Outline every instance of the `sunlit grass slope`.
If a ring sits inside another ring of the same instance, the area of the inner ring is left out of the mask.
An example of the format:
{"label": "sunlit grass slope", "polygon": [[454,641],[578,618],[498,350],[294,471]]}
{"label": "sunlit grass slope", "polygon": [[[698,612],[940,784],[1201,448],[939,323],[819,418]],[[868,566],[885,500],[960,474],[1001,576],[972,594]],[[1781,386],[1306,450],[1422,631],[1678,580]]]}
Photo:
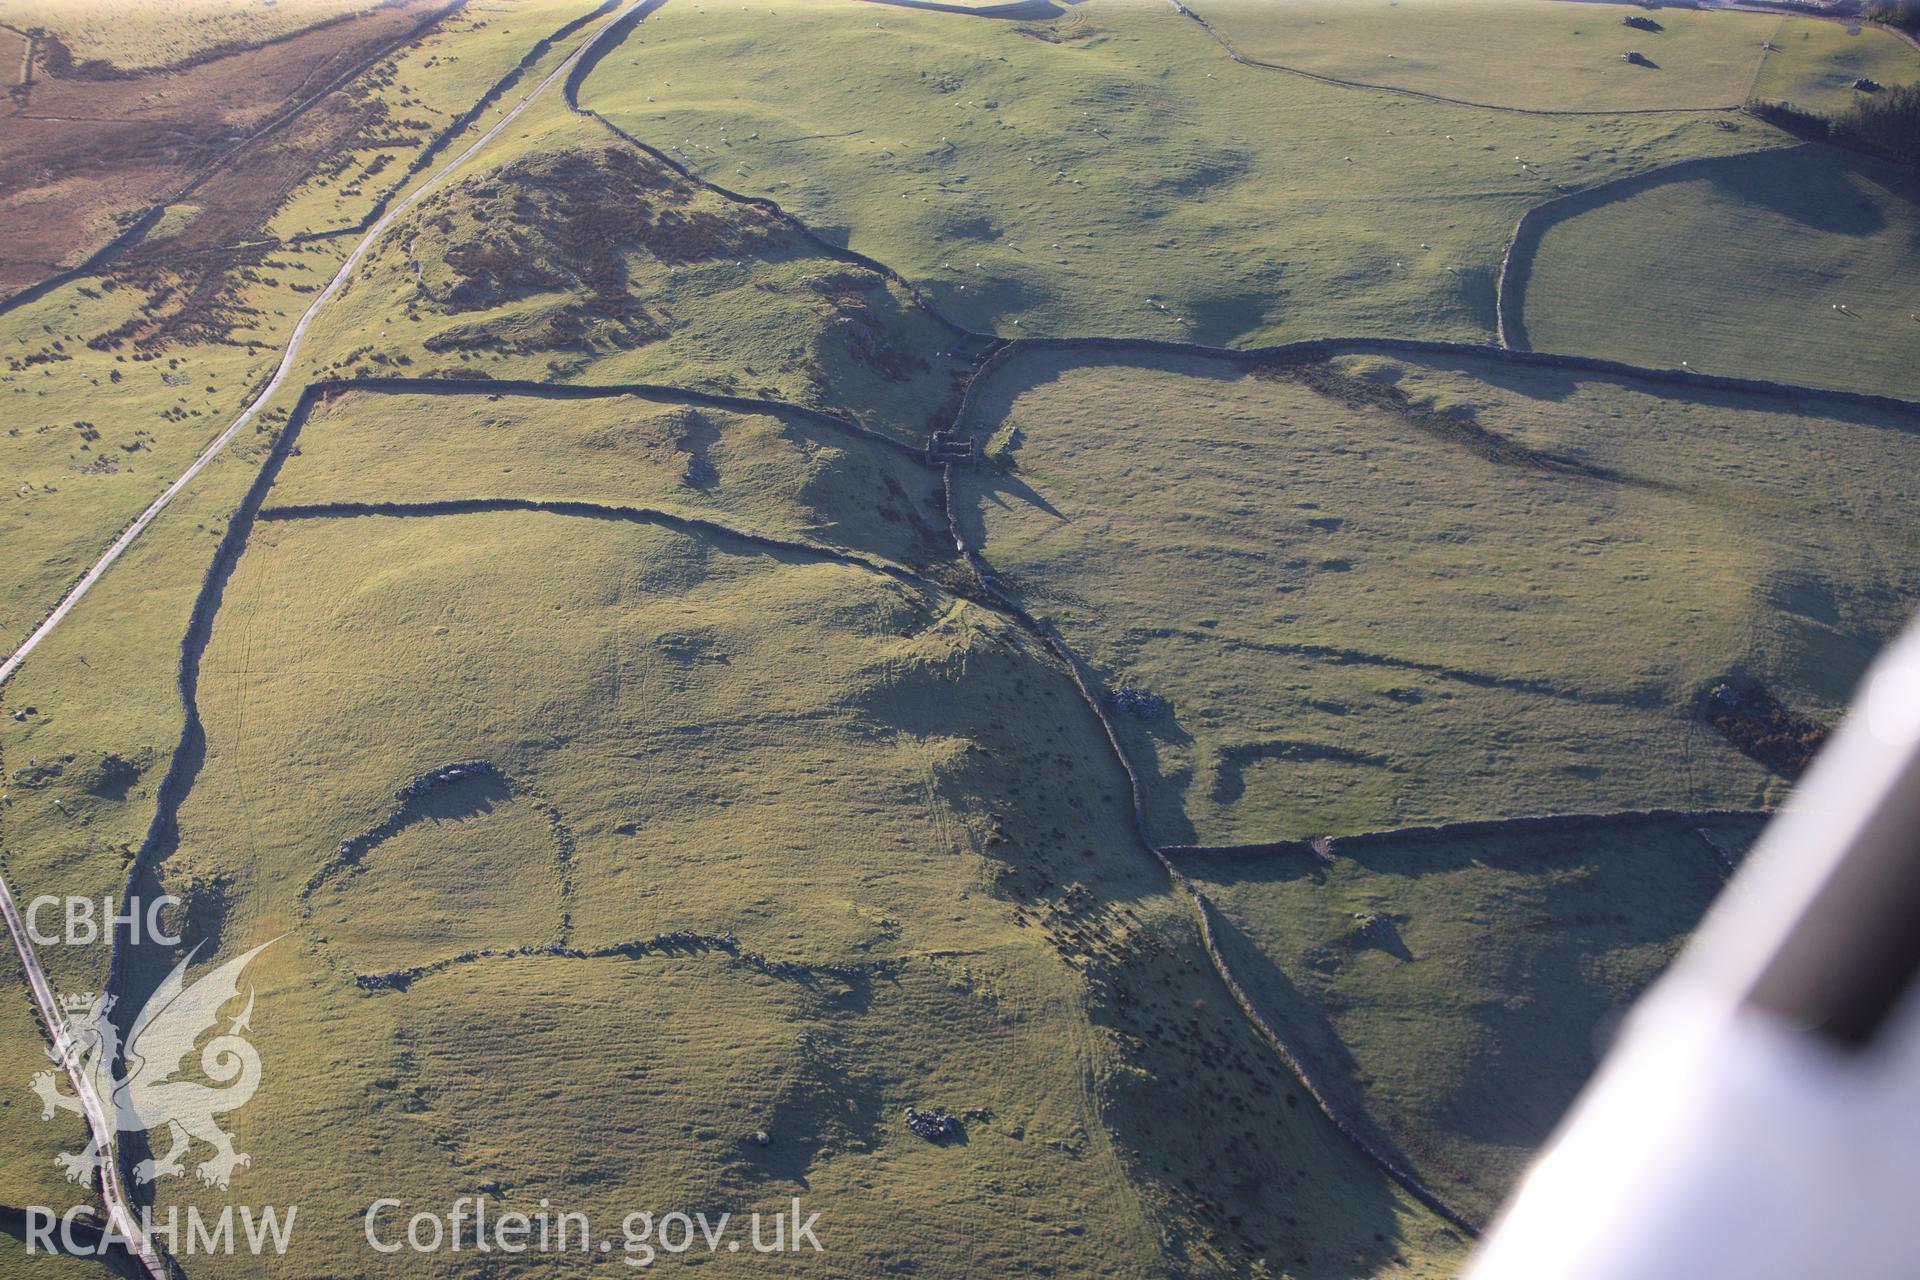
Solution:
{"label": "sunlit grass slope", "polygon": [[[133,518],[239,413],[268,377],[297,319],[335,271],[352,240],[336,239],[274,244],[263,227],[258,241],[239,248],[225,265],[201,252],[182,258],[178,273],[154,268],[122,275],[112,265],[0,317],[0,473],[8,477],[0,506],[0,631],[13,647]],[[543,2],[516,8],[513,20],[484,5],[459,21],[459,54],[440,47],[422,57],[399,57],[404,79],[362,78],[345,92],[384,93],[395,116],[419,122],[418,138],[436,135],[542,37],[583,10]],[[277,235],[328,229],[369,209],[379,184],[367,182],[358,196],[306,206],[307,190],[296,191],[270,229]],[[119,35],[140,31],[139,47],[172,56],[160,4],[112,5]],[[185,30],[213,32],[205,5],[178,14]],[[528,71],[522,92],[571,48],[569,44]],[[84,26],[100,16],[85,6],[54,6]],[[293,10],[285,8],[258,16],[262,31],[283,22]],[[315,4],[310,21],[353,6]],[[397,157],[380,180],[389,185],[405,162]],[[288,401],[311,370],[304,369],[287,392]],[[460,146],[486,124],[485,120],[462,135]],[[338,348],[343,353],[362,344],[358,337]]]}
{"label": "sunlit grass slope", "polygon": [[[125,885],[127,861],[153,818],[156,786],[181,730],[177,675],[180,634],[216,542],[208,530],[221,528],[260,460],[244,448],[212,466],[165,520],[152,528],[6,686],[0,701],[0,795],[0,846],[5,852],[5,873],[17,897],[28,902],[40,894],[117,897]],[[0,1167],[7,1177],[0,1204],[66,1207],[89,1200],[92,1193],[65,1181],[53,1154],[82,1149],[81,1126],[68,1112],[42,1123],[39,1101],[24,1090],[31,1075],[49,1064],[41,1057],[45,1040],[20,987],[0,1036],[15,1056],[7,1069],[17,1092],[0,1107]],[[99,991],[107,978],[108,948],[98,944],[40,947],[41,962],[58,992]]]}
{"label": "sunlit grass slope", "polygon": [[1878,28],[1805,18],[1788,18],[1771,39],[1774,47],[1767,51],[1753,88],[1753,97],[1770,101],[1788,101],[1803,109],[1827,115],[1839,112],[1861,95],[1853,83],[1862,77],[1884,85],[1908,84],[1920,79],[1920,50],[1892,33]]}
{"label": "sunlit grass slope", "polygon": [[[334,231],[364,220],[376,200],[403,185],[409,167],[430,142],[452,126],[488,89],[508,74],[539,40],[590,13],[593,0],[479,0],[450,13],[423,36],[397,50],[349,92],[379,96],[387,109],[387,128],[348,153],[336,157],[291,192],[268,225],[273,235],[296,236]],[[525,70],[502,100],[510,107],[539,77]],[[560,46],[562,56],[595,29],[589,22]],[[483,129],[494,113],[488,112],[479,119]]]}
{"label": "sunlit grass slope", "polygon": [[1575,198],[1543,219],[1515,249],[1524,341],[1535,349],[1607,356],[1642,364],[1856,389],[1920,398],[1920,316],[1915,300],[1920,284],[1920,187],[1900,168],[1820,144],[1739,157]]}
{"label": "sunlit grass slope", "polygon": [[[1118,716],[1122,736],[1144,772],[1149,826],[1166,843],[1244,842],[1524,813],[1765,804],[1777,788],[1698,718],[1698,699],[1723,675],[1750,675],[1811,715],[1835,716],[1866,661],[1920,599],[1920,548],[1912,535],[1914,424],[1800,403],[1699,396],[1485,363],[1357,357],[1263,375],[1223,362],[1078,352],[1028,352],[995,376],[969,425],[988,446],[988,465],[958,473],[963,531],[997,571],[1116,687],[1135,686],[1170,700],[1164,715]],[[1368,386],[1398,383],[1401,411],[1367,401]]]}
{"label": "sunlit grass slope", "polygon": [[[811,539],[913,565],[948,559],[953,551],[940,504],[939,477],[906,452],[880,448],[849,433],[785,411],[741,412],[627,396],[578,400],[525,394],[377,394],[336,396],[318,408],[302,435],[300,457],[273,491],[272,502],[280,506],[339,501],[418,503],[478,497],[584,502],[655,509],[777,537]],[[387,466],[395,451],[433,465]]]}
{"label": "sunlit grass slope", "polygon": [[[1570,4],[1557,0],[1309,0],[1305,3],[1264,4],[1254,0],[1196,0],[1195,8],[1244,56],[1333,77],[1502,106],[1539,110],[1614,111],[1659,108],[1739,107],[1762,58],[1762,44],[1782,26],[1779,15],[1663,8],[1657,13],[1608,5]],[[1621,22],[1628,15],[1657,23],[1659,30],[1632,29]],[[1650,65],[1623,62],[1626,51],[1639,51]]]}
{"label": "sunlit grass slope", "polygon": [[251,46],[374,7],[373,0],[296,0],[270,5],[237,5],[226,0],[9,0],[0,7],[0,21],[17,28],[43,31],[63,41],[76,60],[99,60],[124,70],[162,67],[198,56],[221,46]]}
{"label": "sunlit grass slope", "polygon": [[[209,740],[166,881],[217,883],[222,953],[291,930],[259,963],[258,1041],[273,1076],[240,1121],[246,1196],[302,1202],[315,1225],[300,1256],[267,1265],[267,1274],[462,1274],[455,1259],[370,1257],[357,1218],[374,1189],[429,1204],[497,1182],[503,1207],[549,1198],[612,1221],[633,1205],[689,1204],[739,1212],[805,1197],[831,1242],[821,1273],[1052,1267],[1057,1274],[1224,1274],[1271,1254],[1296,1275],[1446,1274],[1458,1248],[1320,1120],[1212,979],[1187,909],[1128,833],[1123,783],[1090,716],[1035,642],[979,608],[844,565],[655,528],[542,513],[262,521],[229,588],[206,661],[199,704]],[[453,760],[489,759],[498,782],[447,792],[350,865],[337,864],[337,844],[381,823],[406,779]],[[584,952],[681,929],[737,936],[740,955],[706,943],[633,958],[551,955],[458,959],[476,949],[565,943]],[[933,1147],[902,1126],[907,1105],[976,1110],[964,1142]],[[355,977],[451,960],[399,990],[363,993]],[[168,1183],[164,1205],[218,1198]],[[1210,1127],[1230,1106],[1234,1133]]]}
{"label": "sunlit grass slope", "polygon": [[726,200],[684,179],[592,121],[557,114],[557,99],[526,137],[506,138],[481,168],[431,196],[397,225],[316,331],[314,376],[407,372],[599,383],[645,381],[802,402],[854,416],[869,426],[913,441],[950,419],[964,360],[952,352],[960,341],[881,274],[824,254],[770,214]]}
{"label": "sunlit grass slope", "polygon": [[1009,334],[1122,333],[1233,345],[1287,337],[1369,332],[1481,339],[1492,332],[1492,285],[1507,238],[1523,210],[1555,193],[1674,159],[1765,146],[1782,135],[1754,120],[1723,131],[1707,116],[1537,117],[1451,106],[1318,83],[1232,63],[1198,26],[1165,4],[1115,3],[1074,8],[1053,22],[1023,23],[869,5],[794,2],[771,11],[669,6],[651,17],[585,81],[581,101],[721,185],[774,198],[824,232],[895,266],[971,327]]}

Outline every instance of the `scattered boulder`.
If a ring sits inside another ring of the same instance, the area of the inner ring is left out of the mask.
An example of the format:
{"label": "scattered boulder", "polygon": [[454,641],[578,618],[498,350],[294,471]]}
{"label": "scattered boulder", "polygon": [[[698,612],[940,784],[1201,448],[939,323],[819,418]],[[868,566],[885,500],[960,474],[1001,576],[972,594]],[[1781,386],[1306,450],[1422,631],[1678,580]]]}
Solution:
{"label": "scattered boulder", "polygon": [[475,759],[449,764],[415,777],[398,789],[396,796],[401,802],[407,802],[437,788],[469,777],[496,776],[498,771],[491,762],[483,759]]}

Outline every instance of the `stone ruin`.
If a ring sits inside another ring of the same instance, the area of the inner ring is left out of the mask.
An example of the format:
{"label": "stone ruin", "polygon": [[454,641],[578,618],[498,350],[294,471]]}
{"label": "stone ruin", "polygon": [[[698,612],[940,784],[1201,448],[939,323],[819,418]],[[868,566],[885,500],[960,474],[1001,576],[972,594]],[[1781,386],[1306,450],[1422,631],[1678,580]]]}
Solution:
{"label": "stone ruin", "polygon": [[964,1127],[958,1117],[939,1107],[923,1112],[910,1106],[905,1113],[905,1124],[910,1131],[928,1141],[938,1143],[964,1134]]}

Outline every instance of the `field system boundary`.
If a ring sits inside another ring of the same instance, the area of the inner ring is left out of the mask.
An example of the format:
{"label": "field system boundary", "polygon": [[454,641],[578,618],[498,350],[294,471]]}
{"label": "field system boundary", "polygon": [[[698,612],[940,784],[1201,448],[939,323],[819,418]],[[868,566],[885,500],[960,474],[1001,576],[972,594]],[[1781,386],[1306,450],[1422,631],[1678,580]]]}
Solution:
{"label": "field system boundary", "polygon": [[1170,857],[1226,861],[1238,858],[1299,856],[1319,860],[1337,858],[1341,853],[1385,844],[1430,843],[1460,838],[1497,837],[1520,832],[1546,834],[1602,829],[1616,829],[1675,823],[1695,825],[1718,821],[1764,820],[1773,816],[1771,809],[1719,808],[1696,809],[1652,808],[1586,813],[1527,815],[1420,825],[1319,838],[1220,845],[1167,845],[1162,848]]}
{"label": "field system boundary", "polygon": [[[961,594],[1009,617],[1037,637],[1059,659],[1098,723],[1129,782],[1136,834],[1171,880],[1190,899],[1213,967],[1244,1013],[1304,1086],[1327,1119],[1363,1156],[1428,1209],[1470,1236],[1480,1229],[1411,1171],[1368,1143],[1333,1105],[1243,990],[1214,939],[1211,903],[1175,861],[1184,856],[1299,851],[1299,841],[1245,846],[1159,846],[1148,832],[1142,783],[1101,696],[1098,677],[1063,638],[1004,589],[979,550],[965,544],[954,499],[954,463],[936,462],[930,450],[807,406],[648,384],[593,386],[497,380],[362,378],[322,380],[305,385],[222,536],[189,615],[177,675],[184,724],[158,791],[154,816],[126,877],[130,897],[178,839],[177,814],[205,755],[205,734],[196,705],[200,664],[228,584],[255,522],[338,516],[419,516],[491,510],[538,511],[655,523],[855,565],[946,595]],[[350,393],[509,394],[571,399],[629,395],[750,412],[793,413],[912,456],[941,473],[949,530],[980,594],[965,592],[883,559],[647,508],[581,502],[478,498],[431,503],[335,503],[269,508],[267,496],[315,406],[331,395]],[[1361,351],[1479,359],[1641,381],[1675,388],[1804,400],[1920,415],[1920,401],[1869,393],[1640,366],[1602,358],[1537,352],[1509,345],[1505,299],[1514,249],[1535,213],[1614,184],[1604,183],[1545,202],[1522,216],[1500,271],[1493,344],[1385,337],[1319,338],[1255,348],[1230,348],[1148,338],[1080,337],[1006,339],[967,327],[948,316],[901,273],[872,257],[828,240],[772,199],[737,193],[708,180],[579,103],[579,90],[598,61],[665,0],[642,0],[599,29],[520,105],[562,74],[566,105],[685,178],[731,201],[771,213],[827,255],[881,274],[954,335],[975,344],[975,369],[951,422],[954,438],[971,438],[967,426],[984,384],[1027,351],[1070,350],[1185,355],[1250,364]],[[1541,816],[1447,824],[1338,837],[1329,845],[1535,829],[1558,829],[1592,823],[1765,817],[1750,810],[1649,810],[1617,814]],[[1244,57],[1180,0],[1174,8],[1200,25],[1235,61],[1354,88],[1388,92],[1456,105],[1537,115],[1620,115],[1728,112],[1738,107],[1679,107],[1620,111],[1552,110],[1467,102],[1403,88],[1348,81]],[[547,37],[432,144],[434,155],[570,31],[619,7],[611,1]],[[405,183],[383,197],[365,223],[370,240],[490,138],[492,130],[392,210],[386,205]],[[7,663],[0,685],[44,632],[154,515],[157,507],[128,527],[101,563]],[[277,376],[175,486],[184,485],[279,389]],[[116,930],[109,967],[109,990],[124,989],[131,975],[122,935]],[[44,292],[97,268],[101,250],[83,266],[29,288]],[[283,378],[302,336],[296,330],[281,369]],[[442,20],[465,1],[456,0],[419,29]],[[22,304],[17,295],[0,301],[0,314]],[[392,45],[329,89],[391,53]],[[1646,180],[1655,170],[1613,182]],[[107,1158],[123,1158],[117,1143]]]}
{"label": "field system boundary", "polygon": [[1778,399],[1801,399],[1920,416],[1920,400],[1867,392],[1632,364],[1607,358],[1525,350],[1490,344],[1443,340],[1365,336],[1316,338],[1251,348],[1215,347],[1169,339],[1086,336],[1082,337],[1024,337],[1004,340],[980,366],[965,392],[953,426],[956,438],[966,437],[965,425],[980,388],[996,373],[1027,351],[1074,349],[1186,356],[1250,365],[1369,352],[1391,355],[1433,355],[1555,369],[1682,388]]}
{"label": "field system boundary", "polygon": [[860,424],[844,416],[810,406],[783,400],[740,396],[656,383],[570,384],[517,379],[380,376],[329,380],[312,385],[327,387],[330,392],[353,391],[394,394],[447,395],[491,394],[544,399],[582,400],[630,397],[665,403],[684,404],[769,416],[788,415],[854,435],[864,440],[921,459],[924,447]]}
{"label": "field system boundary", "polygon": [[1325,1118],[1361,1155],[1425,1207],[1470,1238],[1477,1238],[1482,1227],[1451,1205],[1416,1174],[1366,1141],[1320,1088],[1303,1064],[1252,1005],[1213,939],[1207,899],[1163,848],[1153,840],[1146,820],[1143,785],[1096,685],[1090,669],[1065,639],[1006,592],[981,554],[964,542],[953,501],[952,462],[943,464],[944,487],[953,537],[979,585],[1050,648],[1066,668],[1079,694],[1103,730],[1110,748],[1127,779],[1136,836],[1161,867],[1173,885],[1187,897],[1194,910],[1205,949],[1215,971],[1235,1001],[1310,1096]]}
{"label": "field system boundary", "polygon": [[1781,146],[1769,146],[1717,156],[1691,157],[1597,183],[1550,198],[1527,209],[1517,221],[1503,256],[1496,280],[1496,342],[1502,347],[1527,353],[1534,350],[1525,330],[1524,295],[1542,237],[1547,229],[1565,218],[1591,211],[1672,182],[1710,174],[1718,164],[1779,152],[1790,152],[1825,145],[1804,141]]}

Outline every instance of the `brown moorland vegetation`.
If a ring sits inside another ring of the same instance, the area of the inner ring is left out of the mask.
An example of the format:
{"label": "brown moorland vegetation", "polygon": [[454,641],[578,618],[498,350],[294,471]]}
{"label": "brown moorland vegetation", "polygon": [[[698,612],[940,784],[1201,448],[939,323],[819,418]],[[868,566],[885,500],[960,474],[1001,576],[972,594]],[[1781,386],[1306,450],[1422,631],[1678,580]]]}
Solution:
{"label": "brown moorland vegetation", "polygon": [[393,129],[384,104],[376,95],[329,93],[329,89],[404,42],[448,10],[447,0],[398,0],[390,5],[242,50],[216,50],[165,69],[139,75],[60,57],[57,41],[34,39],[31,84],[20,86],[18,68],[7,71],[14,86],[0,117],[0,295],[8,297],[85,258],[169,201],[191,195],[196,210],[182,209],[155,241],[134,250],[169,258],[220,246],[259,224],[323,158]]}

